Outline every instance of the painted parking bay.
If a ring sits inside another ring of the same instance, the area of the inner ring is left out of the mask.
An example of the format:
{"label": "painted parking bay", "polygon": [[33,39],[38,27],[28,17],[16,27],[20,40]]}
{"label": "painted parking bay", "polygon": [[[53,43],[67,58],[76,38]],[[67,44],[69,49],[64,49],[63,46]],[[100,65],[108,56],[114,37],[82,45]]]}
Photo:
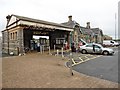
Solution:
{"label": "painted parking bay", "polygon": [[[103,55],[98,55],[90,54],[86,54],[74,53],[71,58],[72,60],[72,66],[78,65],[79,64],[84,63],[90,60],[92,60],[96,58],[101,57]],[[70,64],[69,60],[70,62],[70,57],[68,62],[66,62],[67,67],[68,65],[68,68]]]}

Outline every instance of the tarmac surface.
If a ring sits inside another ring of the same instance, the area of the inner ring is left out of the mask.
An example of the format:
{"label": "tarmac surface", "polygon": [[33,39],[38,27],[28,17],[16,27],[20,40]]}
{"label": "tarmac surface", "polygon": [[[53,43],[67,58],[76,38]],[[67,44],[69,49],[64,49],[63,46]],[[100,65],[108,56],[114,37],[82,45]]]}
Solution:
{"label": "tarmac surface", "polygon": [[71,77],[69,68],[65,67],[66,58],[64,59],[58,56],[48,55],[49,54],[32,53],[34,54],[23,55],[25,56],[20,56],[6,57],[2,58],[2,88],[118,88],[118,83],[113,82],[106,80],[100,79],[95,77],[84,75],[86,74],[79,73],[75,71],[73,71],[74,75],[72,76]]}
{"label": "tarmac surface", "polygon": [[[109,55],[107,56],[103,55],[91,54],[87,54],[73,53],[73,58],[72,63],[73,61],[72,65],[74,70],[78,72],[83,73],[87,75],[92,76],[103,79],[109,80],[114,82],[118,82],[119,81],[118,76],[118,56],[120,56],[120,52],[119,54],[120,49],[117,47],[113,47],[113,48],[115,52],[115,54],[113,55]],[[67,62],[66,64],[69,68],[70,66],[70,62]]]}
{"label": "tarmac surface", "polygon": [[116,56],[102,56],[98,58],[93,59],[87,62],[77,65],[73,67],[75,71],[77,71],[81,73],[83,73],[87,75],[97,77],[103,79],[109,80],[114,82],[118,82],[118,58],[117,60],[118,55],[114,55]]}

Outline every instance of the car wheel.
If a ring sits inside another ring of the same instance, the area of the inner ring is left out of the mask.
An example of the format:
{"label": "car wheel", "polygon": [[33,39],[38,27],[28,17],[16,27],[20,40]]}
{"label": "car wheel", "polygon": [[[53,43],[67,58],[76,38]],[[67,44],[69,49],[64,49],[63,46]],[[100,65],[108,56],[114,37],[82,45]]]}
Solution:
{"label": "car wheel", "polygon": [[109,52],[108,51],[104,51],[103,54],[104,55],[109,55]]}
{"label": "car wheel", "polygon": [[82,50],[82,54],[86,54],[88,52],[86,50]]}

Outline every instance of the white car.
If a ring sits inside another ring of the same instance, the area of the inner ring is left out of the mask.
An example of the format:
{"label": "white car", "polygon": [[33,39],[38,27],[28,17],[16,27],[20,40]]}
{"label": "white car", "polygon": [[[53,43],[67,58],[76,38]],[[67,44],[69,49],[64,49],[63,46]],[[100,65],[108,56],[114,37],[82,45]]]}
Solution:
{"label": "white car", "polygon": [[112,40],[104,40],[103,42],[103,46],[119,46],[120,44],[119,43]]}
{"label": "white car", "polygon": [[104,48],[103,46],[99,44],[97,44],[93,43],[95,44],[91,43],[89,44],[88,44],[81,46],[79,50],[80,50],[80,52],[84,54],[89,53],[97,53],[95,54],[99,53],[97,54],[109,55],[109,54],[113,55],[114,53],[113,49],[108,48]]}
{"label": "white car", "polygon": [[111,42],[113,46],[119,46],[120,44],[117,42],[112,40]]}

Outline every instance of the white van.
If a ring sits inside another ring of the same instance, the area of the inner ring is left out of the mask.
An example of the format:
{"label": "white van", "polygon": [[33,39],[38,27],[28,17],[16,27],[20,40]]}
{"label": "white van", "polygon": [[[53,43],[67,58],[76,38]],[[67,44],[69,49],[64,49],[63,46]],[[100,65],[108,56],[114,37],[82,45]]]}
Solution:
{"label": "white van", "polygon": [[103,46],[119,46],[120,44],[119,43],[112,40],[104,40],[103,42]]}

